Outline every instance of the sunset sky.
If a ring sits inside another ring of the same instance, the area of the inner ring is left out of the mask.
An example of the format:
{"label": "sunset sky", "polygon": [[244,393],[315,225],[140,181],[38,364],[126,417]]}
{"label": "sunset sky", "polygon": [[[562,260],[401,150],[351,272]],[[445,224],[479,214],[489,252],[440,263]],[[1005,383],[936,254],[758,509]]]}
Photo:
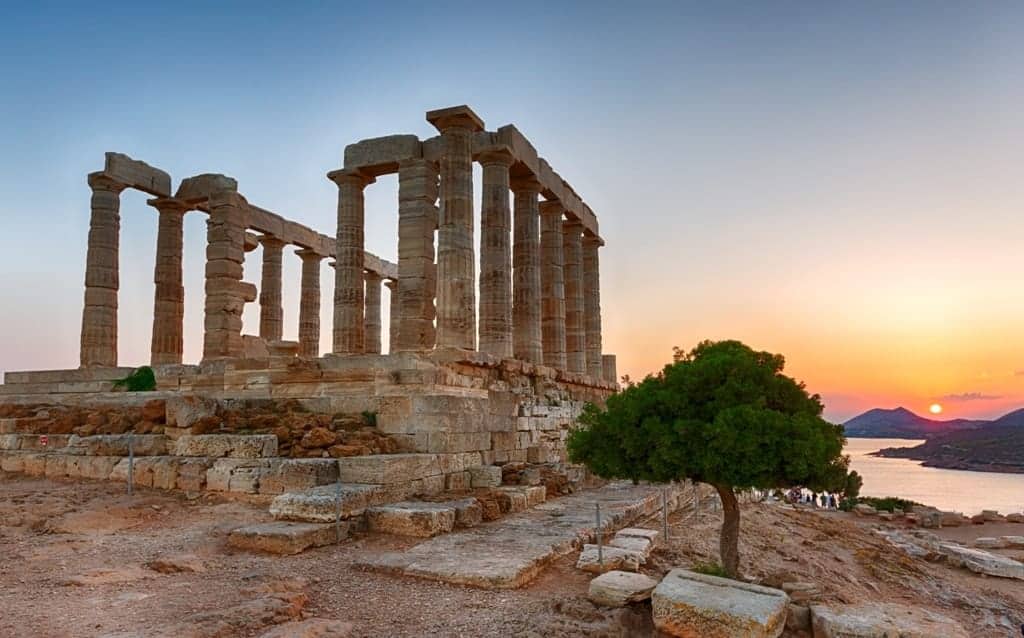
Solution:
{"label": "sunset sky", "polygon": [[[249,201],[333,235],[337,189],[324,174],[340,166],[345,144],[394,132],[433,136],[424,111],[466,102],[494,129],[513,122],[596,211],[607,245],[602,254],[605,351],[618,353],[620,373],[638,378],[663,366],[675,345],[689,347],[702,339],[734,338],[787,356],[788,370],[826,398],[827,417],[840,422],[868,408],[905,406],[923,415],[938,401],[945,417],[996,416],[1024,403],[1024,3],[947,3],[629,3],[363,3],[342,9],[323,3],[194,3],[154,6],[37,3],[8,9],[0,26],[0,220],[0,370],[76,368],[89,207],[86,173],[101,169],[104,151],[116,150],[161,167],[175,180],[206,171],[232,175]],[[148,362],[156,215],[137,191],[122,195],[120,358],[125,366]],[[186,362],[200,357],[205,226],[201,212],[185,218]],[[392,175],[367,188],[367,249],[396,260],[397,180]],[[284,270],[285,338],[296,336],[300,261],[289,253]],[[331,270],[323,266],[323,350],[329,349]],[[245,280],[259,282],[259,251],[248,255]],[[247,310],[245,333],[257,332],[255,306]]]}

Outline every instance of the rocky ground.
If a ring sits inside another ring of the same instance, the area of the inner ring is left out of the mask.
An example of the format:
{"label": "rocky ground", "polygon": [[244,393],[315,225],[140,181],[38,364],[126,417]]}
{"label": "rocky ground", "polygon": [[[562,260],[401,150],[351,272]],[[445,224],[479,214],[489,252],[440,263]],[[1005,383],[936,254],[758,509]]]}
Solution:
{"label": "rocky ground", "polygon": [[[267,519],[266,503],[207,497],[190,501],[178,493],[139,490],[129,499],[119,484],[83,482],[67,483],[0,475],[0,635],[13,637],[252,636],[288,629],[275,635],[368,636],[652,636],[649,603],[611,612],[585,600],[591,575],[574,569],[575,554],[559,561],[523,590],[486,591],[363,571],[354,564],[370,554],[406,549],[417,541],[372,535],[290,557],[249,554],[229,549],[224,539],[231,528]],[[1016,636],[1000,619],[1024,622],[1024,587],[1017,581],[983,577],[947,566],[908,558],[869,530],[873,524],[838,513],[796,511],[773,505],[745,505],[741,551],[745,574],[761,583],[777,586],[786,581],[810,581],[822,587],[822,602],[852,603],[884,600],[932,609],[959,620],[974,636]],[[712,560],[717,550],[718,513],[704,509],[682,512],[672,517],[669,541],[643,570],[658,578],[671,568]],[[304,619],[324,619],[318,635],[307,621],[304,634],[296,623]],[[971,526],[977,537],[990,534],[981,526]],[[658,520],[646,526],[660,528]]]}

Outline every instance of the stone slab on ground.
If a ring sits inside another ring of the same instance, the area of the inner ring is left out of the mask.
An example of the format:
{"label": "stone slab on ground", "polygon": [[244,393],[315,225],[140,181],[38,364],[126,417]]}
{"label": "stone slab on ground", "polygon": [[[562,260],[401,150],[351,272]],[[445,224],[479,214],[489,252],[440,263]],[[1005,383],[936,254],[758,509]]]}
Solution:
{"label": "stone slab on ground", "polygon": [[291,492],[279,495],[272,501],[269,510],[272,516],[277,519],[311,522],[333,522],[340,513],[342,519],[362,514],[367,507],[378,504],[378,499],[382,491],[379,485],[340,484],[322,486],[298,492]]}
{"label": "stone slab on ground", "polygon": [[605,545],[599,550],[597,544],[585,544],[576,563],[576,568],[587,572],[600,574],[606,572],[616,570],[636,572],[642,564],[646,564],[646,556],[643,552],[630,549],[616,547]]}
{"label": "stone slab on ground", "polygon": [[892,603],[873,602],[856,605],[836,606],[815,605],[811,607],[813,633],[816,638],[887,638],[891,637],[908,638],[968,638],[968,634],[958,622],[946,616],[925,609],[909,607]]}
{"label": "stone slab on ground", "polygon": [[649,556],[653,548],[650,541],[644,538],[616,535],[607,544],[612,547],[634,551],[639,553],[646,557]]}
{"label": "stone slab on ground", "polygon": [[382,506],[368,508],[365,514],[369,531],[406,536],[431,537],[452,531],[456,521],[456,509],[454,505],[446,503],[420,502],[401,502]]}
{"label": "stone slab on ground", "polygon": [[784,629],[788,611],[789,598],[783,591],[718,577],[705,575],[682,569],[672,569],[652,593],[652,610],[655,627],[671,636],[711,638],[777,638]]}
{"label": "stone slab on ground", "polygon": [[589,584],[588,597],[593,603],[613,607],[621,607],[633,602],[640,602],[648,599],[659,582],[642,574],[620,571],[610,571],[594,578]]}
{"label": "stone slab on ground", "polygon": [[1003,556],[978,549],[967,548],[953,543],[940,543],[937,548],[938,552],[944,555],[949,563],[985,575],[1024,580],[1024,563]]}
{"label": "stone slab on ground", "polygon": [[507,589],[521,587],[535,578],[551,560],[570,553],[594,537],[594,504],[600,502],[603,515],[602,527],[606,534],[658,511],[661,505],[661,488],[627,483],[612,483],[601,488],[584,490],[547,502],[529,510],[469,529],[436,537],[401,552],[379,554],[360,560],[357,564],[370,569],[488,589]]}
{"label": "stone slab on ground", "polygon": [[275,522],[256,524],[235,529],[228,535],[228,545],[240,549],[278,554],[297,554],[309,548],[333,544],[339,541],[339,530],[341,540],[348,536],[349,524],[342,520],[340,527],[333,524],[302,523],[275,521]]}
{"label": "stone slab on ground", "polygon": [[630,527],[621,529],[616,533],[616,537],[627,538],[642,538],[648,540],[652,547],[656,547],[661,541],[661,533],[656,530],[641,528]]}

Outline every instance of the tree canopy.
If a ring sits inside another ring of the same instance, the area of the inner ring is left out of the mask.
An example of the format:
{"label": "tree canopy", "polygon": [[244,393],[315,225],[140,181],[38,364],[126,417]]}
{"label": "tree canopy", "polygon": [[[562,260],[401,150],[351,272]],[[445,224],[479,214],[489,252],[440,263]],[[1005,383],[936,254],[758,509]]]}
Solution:
{"label": "tree canopy", "polygon": [[[730,499],[735,505],[735,489],[804,486],[817,491],[844,488],[849,460],[842,455],[843,429],[822,419],[823,405],[818,395],[809,394],[803,384],[783,374],[785,360],[781,355],[756,351],[738,341],[703,342],[687,352],[676,349],[674,361],[657,374],[610,397],[603,409],[589,405],[579,420],[581,426],[570,434],[567,445],[571,460],[585,464],[601,477],[666,482],[688,479],[713,485],[722,497],[728,525]],[[723,526],[723,563],[728,563],[725,544],[725,530]],[[738,534],[738,509],[734,525]]]}

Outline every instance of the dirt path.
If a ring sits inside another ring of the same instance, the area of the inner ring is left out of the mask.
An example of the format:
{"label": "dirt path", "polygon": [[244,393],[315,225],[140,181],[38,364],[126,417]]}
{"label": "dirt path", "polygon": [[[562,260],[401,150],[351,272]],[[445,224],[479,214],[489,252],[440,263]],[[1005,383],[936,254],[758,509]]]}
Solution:
{"label": "dirt path", "polygon": [[[649,606],[617,611],[599,610],[584,599],[590,577],[574,569],[574,554],[557,562],[526,588],[512,591],[487,591],[364,571],[353,564],[375,553],[404,550],[417,542],[382,536],[365,537],[291,557],[264,556],[234,551],[225,545],[226,532],[240,525],[269,519],[265,506],[216,498],[189,501],[179,494],[142,490],[129,500],[119,486],[107,483],[66,483],[0,476],[0,637],[256,636],[276,622],[309,616],[353,622],[355,636],[651,636]],[[986,636],[1014,635],[997,627],[997,618],[1024,609],[1024,589],[1018,581],[1001,581],[902,557],[857,523],[814,513],[789,512],[773,506],[755,505],[744,507],[742,556],[745,573],[771,585],[786,580],[811,580],[824,586],[826,600],[850,602],[881,599],[924,606],[945,612]],[[646,568],[653,575],[712,558],[717,550],[718,513],[685,513],[673,517],[670,542]],[[159,558],[166,562],[159,571],[146,566]]]}

